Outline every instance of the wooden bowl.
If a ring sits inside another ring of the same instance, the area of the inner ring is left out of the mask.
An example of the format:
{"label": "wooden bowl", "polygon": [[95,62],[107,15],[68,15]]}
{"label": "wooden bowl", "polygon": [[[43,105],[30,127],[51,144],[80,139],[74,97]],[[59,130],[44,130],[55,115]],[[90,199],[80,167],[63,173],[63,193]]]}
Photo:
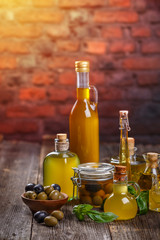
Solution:
{"label": "wooden bowl", "polygon": [[54,200],[38,200],[34,199],[36,200],[29,199],[25,197],[24,196],[24,192],[21,196],[22,199],[24,203],[28,206],[32,213],[36,213],[35,212],[43,210],[49,213],[50,213],[54,210],[58,210],[59,209],[66,203],[68,199],[68,195],[64,193],[62,193],[64,197],[64,199]]}

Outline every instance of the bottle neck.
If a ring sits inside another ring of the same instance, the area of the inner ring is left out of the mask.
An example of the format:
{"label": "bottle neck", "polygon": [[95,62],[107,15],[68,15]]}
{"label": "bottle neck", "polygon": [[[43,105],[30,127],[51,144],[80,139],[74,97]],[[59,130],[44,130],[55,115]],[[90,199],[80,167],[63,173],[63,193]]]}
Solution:
{"label": "bottle neck", "polygon": [[120,144],[119,155],[120,163],[126,163],[127,158],[129,158],[129,154],[128,141],[128,131],[126,127],[127,126],[122,126],[121,124],[120,131]]}
{"label": "bottle neck", "polygon": [[56,138],[55,141],[55,151],[58,152],[64,152],[68,150],[69,148],[69,141],[66,140],[65,142],[59,142]]}
{"label": "bottle neck", "polygon": [[77,88],[89,88],[89,72],[77,72]]}
{"label": "bottle neck", "polygon": [[127,194],[128,192],[128,188],[127,183],[123,182],[116,182],[118,183],[114,183],[113,186],[113,193],[116,194],[125,194],[123,193]]}
{"label": "bottle neck", "polygon": [[126,193],[128,192],[128,185],[127,187],[128,181],[127,175],[126,173],[122,174],[124,173],[117,173],[115,172],[113,176],[113,192],[117,194]]}

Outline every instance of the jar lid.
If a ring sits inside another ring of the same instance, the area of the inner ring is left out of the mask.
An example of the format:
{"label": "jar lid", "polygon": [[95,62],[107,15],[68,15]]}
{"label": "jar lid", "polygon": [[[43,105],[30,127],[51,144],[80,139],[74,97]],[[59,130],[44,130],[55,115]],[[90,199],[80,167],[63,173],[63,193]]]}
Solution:
{"label": "jar lid", "polygon": [[113,174],[114,166],[112,164],[104,163],[84,163],[86,164],[81,164],[78,166],[78,170],[80,174],[80,177],[84,179],[99,180],[109,179],[113,178]]}

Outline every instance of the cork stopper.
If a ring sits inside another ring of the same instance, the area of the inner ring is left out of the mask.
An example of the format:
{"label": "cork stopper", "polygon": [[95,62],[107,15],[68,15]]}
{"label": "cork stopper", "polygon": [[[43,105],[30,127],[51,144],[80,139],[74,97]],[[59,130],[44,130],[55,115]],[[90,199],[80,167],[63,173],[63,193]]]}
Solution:
{"label": "cork stopper", "polygon": [[158,153],[150,152],[148,154],[147,152],[147,157],[148,161],[153,162],[157,161],[158,159]]}
{"label": "cork stopper", "polygon": [[65,133],[59,133],[56,135],[56,139],[57,138],[59,142],[65,142],[67,138],[67,134]]}
{"label": "cork stopper", "polygon": [[114,179],[116,181],[122,181],[122,182],[127,180],[127,177],[126,166],[117,165],[115,166]]}
{"label": "cork stopper", "polygon": [[130,155],[134,155],[135,139],[131,137],[128,137],[128,143],[129,153]]}

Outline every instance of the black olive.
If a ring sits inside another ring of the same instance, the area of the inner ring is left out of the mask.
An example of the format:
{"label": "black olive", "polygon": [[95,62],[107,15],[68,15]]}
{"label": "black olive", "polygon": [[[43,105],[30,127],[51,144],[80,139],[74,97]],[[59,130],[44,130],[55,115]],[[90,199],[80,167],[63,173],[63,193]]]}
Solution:
{"label": "black olive", "polygon": [[40,192],[44,192],[44,187],[40,184],[38,184],[34,186],[33,191],[37,193],[38,195]]}
{"label": "black olive", "polygon": [[58,190],[60,192],[61,191],[61,187],[57,184],[52,184],[51,186],[55,189],[53,190]]}
{"label": "black olive", "polygon": [[101,185],[97,184],[86,184],[85,187],[86,190],[90,192],[96,192],[100,190],[101,189]]}
{"label": "black olive", "polygon": [[33,191],[33,189],[35,185],[34,183],[28,183],[25,187],[25,192],[29,191]]}
{"label": "black olive", "polygon": [[34,219],[39,223],[43,223],[46,216],[47,218],[48,214],[46,211],[39,211],[34,214]]}

